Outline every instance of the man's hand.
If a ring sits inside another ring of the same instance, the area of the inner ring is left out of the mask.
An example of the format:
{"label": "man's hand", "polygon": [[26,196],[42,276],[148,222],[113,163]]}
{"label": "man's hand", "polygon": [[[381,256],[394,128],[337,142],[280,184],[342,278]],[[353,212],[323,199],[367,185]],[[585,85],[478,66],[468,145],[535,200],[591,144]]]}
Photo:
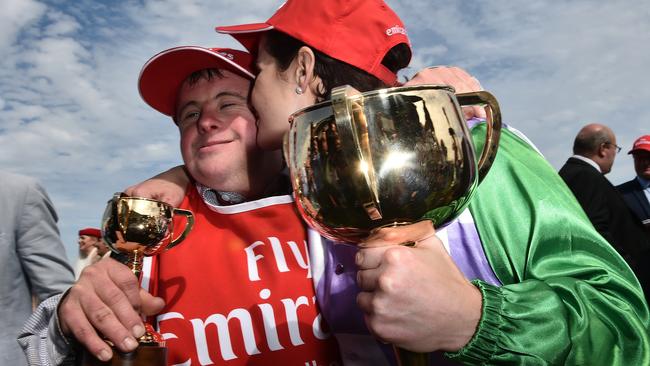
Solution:
{"label": "man's hand", "polygon": [[155,176],[145,181],[129,187],[125,189],[125,193],[130,196],[149,198],[167,203],[173,207],[178,207],[182,202],[186,193],[185,191],[190,180],[181,166],[177,166]]}
{"label": "man's hand", "polygon": [[[479,81],[464,70],[458,67],[452,66],[438,66],[423,69],[404,85],[438,84],[449,85],[455,88],[456,93],[463,93],[484,90]],[[486,118],[486,112],[484,108],[477,106],[471,107],[462,107],[466,120],[473,118]]]}
{"label": "man's hand", "polygon": [[135,349],[138,344],[136,339],[143,335],[145,331],[140,315],[153,315],[161,311],[164,306],[164,301],[160,298],[155,297],[140,288],[138,281],[131,271],[124,265],[110,258],[106,258],[84,269],[79,279],[62,300],[58,310],[59,320],[63,333],[67,336],[72,336],[101,361],[108,361],[112,356],[111,347],[99,336],[102,335],[119,349],[124,352],[129,352]]}
{"label": "man's hand", "polygon": [[[465,278],[446,251],[442,243],[437,237],[430,221],[424,221],[401,227],[378,229],[362,244],[355,260],[358,266],[357,282],[362,291],[357,298],[357,303],[365,314],[366,323],[373,334],[382,340],[415,352],[456,351],[467,344],[474,334],[480,318],[482,302],[480,291]],[[416,242],[414,247],[399,245],[408,242]]]}

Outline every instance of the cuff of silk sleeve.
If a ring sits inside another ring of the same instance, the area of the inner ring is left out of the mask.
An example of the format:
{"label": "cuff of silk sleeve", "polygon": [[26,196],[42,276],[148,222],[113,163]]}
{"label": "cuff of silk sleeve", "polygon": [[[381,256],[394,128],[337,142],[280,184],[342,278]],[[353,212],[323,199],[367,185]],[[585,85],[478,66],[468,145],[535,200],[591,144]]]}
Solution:
{"label": "cuff of silk sleeve", "polygon": [[456,352],[448,352],[444,355],[449,359],[467,364],[482,364],[490,359],[496,351],[496,345],[501,333],[500,329],[503,322],[502,316],[503,294],[500,288],[489,284],[479,280],[473,280],[472,284],[478,288],[482,295],[482,301],[481,318],[474,335],[467,345]]}

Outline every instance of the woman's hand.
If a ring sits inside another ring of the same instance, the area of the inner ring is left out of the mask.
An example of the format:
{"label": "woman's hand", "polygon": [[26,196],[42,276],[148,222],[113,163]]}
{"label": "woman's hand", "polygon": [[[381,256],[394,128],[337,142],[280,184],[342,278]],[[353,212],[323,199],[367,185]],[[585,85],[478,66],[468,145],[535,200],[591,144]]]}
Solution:
{"label": "woman's hand", "polygon": [[[366,322],[371,332],[380,339],[415,352],[456,351],[467,344],[474,334],[481,315],[482,298],[479,290],[466,279],[451,258],[438,238],[430,221],[424,221],[409,225],[378,229],[361,245],[356,258],[358,267],[357,282],[362,292],[357,296],[357,303],[364,313]],[[398,245],[415,241],[415,247]]]}
{"label": "woman's hand", "polygon": [[[439,84],[448,85],[453,86],[457,93],[463,93],[484,90],[479,81],[464,70],[455,66],[436,66],[423,69],[404,85]],[[466,120],[477,118],[486,119],[486,112],[484,108],[478,106],[462,107]]]}

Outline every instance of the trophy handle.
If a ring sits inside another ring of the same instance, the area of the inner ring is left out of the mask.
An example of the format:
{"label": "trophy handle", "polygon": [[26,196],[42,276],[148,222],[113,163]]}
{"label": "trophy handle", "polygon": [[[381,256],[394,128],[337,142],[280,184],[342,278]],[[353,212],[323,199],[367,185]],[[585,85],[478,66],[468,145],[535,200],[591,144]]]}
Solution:
{"label": "trophy handle", "polygon": [[496,98],[490,93],[486,91],[473,92],[456,94],[457,100],[461,106],[482,105],[487,104],[488,108],[487,111],[488,119],[486,124],[487,128],[484,147],[478,162],[478,180],[481,182],[489,170],[496,156],[502,126],[500,108]]}
{"label": "trophy handle", "polygon": [[[173,208],[172,210],[173,214],[177,214],[182,215],[186,217],[186,224],[184,229],[181,235],[175,239],[173,239],[171,243],[165,250],[169,250],[179,244],[184,240],[191,230],[194,224],[194,216],[192,212],[188,210]],[[173,232],[171,237],[173,238]]]}
{"label": "trophy handle", "polygon": [[[375,174],[375,170],[372,166],[372,159],[369,147],[367,122],[363,113],[363,100],[360,92],[356,89],[348,85],[344,85],[332,89],[331,96],[331,100],[337,131],[342,140],[354,142],[357,157],[361,166],[368,167],[362,172],[365,185],[361,184],[356,186],[359,196],[363,201],[363,206],[366,213],[371,220],[378,220],[382,219],[376,182]],[[352,102],[351,97],[359,96],[358,100]]]}

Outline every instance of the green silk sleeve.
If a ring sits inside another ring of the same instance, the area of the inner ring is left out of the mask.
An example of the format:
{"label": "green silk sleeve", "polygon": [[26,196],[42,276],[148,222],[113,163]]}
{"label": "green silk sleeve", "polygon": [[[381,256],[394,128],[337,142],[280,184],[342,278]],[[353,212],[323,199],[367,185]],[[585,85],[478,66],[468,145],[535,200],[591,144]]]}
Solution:
{"label": "green silk sleeve", "polygon": [[[473,197],[470,206],[487,258],[502,286],[498,287],[479,281],[474,282],[483,294],[482,318],[473,339],[460,352],[448,353],[447,357],[466,364],[513,365],[650,365],[649,320],[648,308],[638,281],[629,267],[613,248],[597,233],[568,188],[555,171],[539,153],[511,131],[504,129],[495,163]],[[478,152],[482,150],[485,123],[471,130]]]}

